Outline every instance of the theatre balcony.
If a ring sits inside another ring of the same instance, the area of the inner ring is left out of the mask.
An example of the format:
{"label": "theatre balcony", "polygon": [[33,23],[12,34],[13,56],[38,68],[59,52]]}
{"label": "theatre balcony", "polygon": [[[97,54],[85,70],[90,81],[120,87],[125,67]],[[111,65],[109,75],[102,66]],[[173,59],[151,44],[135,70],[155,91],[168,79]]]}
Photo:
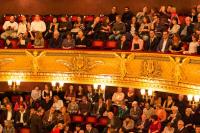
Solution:
{"label": "theatre balcony", "polygon": [[55,84],[58,83],[62,84],[65,83],[96,84],[110,86],[134,87],[134,88],[165,92],[180,94],[199,94],[200,90],[200,57],[196,56],[175,55],[171,54],[129,52],[113,51],[98,51],[76,50],[43,50],[39,49],[35,50],[27,49],[28,50],[11,49],[7,50],[3,49],[0,52],[0,78],[1,84],[5,83],[12,84],[13,81],[17,82],[51,82]]}

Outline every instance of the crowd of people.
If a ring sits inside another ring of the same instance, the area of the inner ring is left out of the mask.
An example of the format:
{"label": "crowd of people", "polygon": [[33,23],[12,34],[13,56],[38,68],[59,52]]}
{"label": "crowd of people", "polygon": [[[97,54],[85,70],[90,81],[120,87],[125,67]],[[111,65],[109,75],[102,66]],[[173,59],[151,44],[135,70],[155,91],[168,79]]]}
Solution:
{"label": "crowd of people", "polygon": [[[61,91],[59,87],[57,87],[52,90],[48,84],[45,84],[43,88],[36,87],[31,91],[29,99],[24,100],[24,97],[19,95],[17,102],[10,102],[9,97],[4,97],[1,104],[0,127],[0,132],[7,133],[14,133],[26,128],[30,129],[30,133],[200,133],[200,106],[197,104],[192,104],[187,101],[184,95],[180,95],[176,98],[169,94],[167,94],[165,99],[159,96],[153,96],[147,99],[137,94],[133,88],[128,88],[126,91],[120,87],[117,87],[114,93],[108,94],[111,95],[105,98],[105,95],[101,93],[100,88],[94,89],[92,85],[88,85],[84,87],[80,85],[76,86],[70,85],[63,89],[66,91]],[[106,124],[100,125],[96,122],[88,122],[83,120],[78,122],[73,120],[73,116],[78,116],[76,115],[84,117],[92,116],[96,118],[106,118]]]}
{"label": "crowd of people", "polygon": [[[200,5],[197,6],[191,9],[191,12],[186,16],[184,16],[184,20],[180,20],[180,18],[176,10],[176,7],[170,5],[168,6],[161,6],[160,9],[152,8],[145,6],[140,12],[134,13],[128,8],[130,7],[125,7],[122,15],[119,14],[116,6],[112,7],[111,13],[102,17],[103,16],[96,16],[93,20],[88,22],[84,21],[84,17],[78,16],[75,21],[73,21],[65,16],[61,17],[59,23],[57,17],[54,17],[50,23],[46,23],[42,20],[40,15],[35,15],[31,20],[33,21],[28,21],[26,17],[22,15],[19,23],[16,21],[14,16],[10,16],[9,21],[5,21],[3,28],[4,32],[1,34],[1,38],[5,40],[5,48],[13,48],[12,42],[10,38],[18,38],[17,47],[20,48],[26,48],[31,45],[31,48],[60,48],[64,49],[81,48],[91,48],[93,40],[100,40],[104,41],[111,40],[116,40],[117,45],[114,49],[122,50],[139,51],[161,52],[165,53],[167,52],[176,53],[191,54],[195,54],[200,52],[199,48],[200,24]],[[46,46],[46,41],[48,43]]]}

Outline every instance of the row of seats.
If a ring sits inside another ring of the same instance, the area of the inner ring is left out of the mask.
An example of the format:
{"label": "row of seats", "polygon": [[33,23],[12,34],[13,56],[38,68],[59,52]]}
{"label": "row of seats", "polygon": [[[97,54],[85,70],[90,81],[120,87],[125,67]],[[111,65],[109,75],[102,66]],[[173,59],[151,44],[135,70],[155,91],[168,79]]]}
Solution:
{"label": "row of seats", "polygon": [[[91,42],[93,43],[92,44],[91,48],[96,49],[106,49],[110,50],[113,49],[117,49],[117,41],[111,40],[109,40],[105,42],[101,40],[95,40]],[[18,44],[18,40],[16,39],[10,39],[12,47],[12,49],[17,49],[19,48],[17,44]],[[0,39],[0,47],[2,50],[5,46],[5,41],[2,39]],[[30,42],[27,47],[29,49],[34,48],[32,44]],[[49,45],[47,40],[45,40],[45,48],[48,48]]]}

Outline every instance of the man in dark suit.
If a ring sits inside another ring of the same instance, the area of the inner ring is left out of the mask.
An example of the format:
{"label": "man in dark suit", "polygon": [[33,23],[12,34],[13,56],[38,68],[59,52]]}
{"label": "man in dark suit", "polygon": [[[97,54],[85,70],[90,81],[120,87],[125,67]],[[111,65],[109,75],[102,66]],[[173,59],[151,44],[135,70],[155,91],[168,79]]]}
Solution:
{"label": "man in dark suit", "polygon": [[127,35],[123,34],[120,39],[117,43],[117,49],[120,50],[128,50],[130,46],[129,47],[129,43],[127,39],[126,40],[126,36]]}
{"label": "man in dark suit", "polygon": [[191,42],[192,40],[192,35],[194,31],[194,26],[191,22],[191,18],[190,17],[186,17],[185,19],[185,23],[181,25],[179,32],[180,36],[182,42]]}
{"label": "man in dark suit", "polygon": [[179,120],[177,126],[178,127],[175,131],[175,133],[189,133],[189,131],[188,131],[186,127],[185,129],[184,122],[181,120]]}
{"label": "man in dark suit", "polygon": [[20,105],[20,108],[18,112],[16,112],[15,119],[15,126],[18,130],[23,127],[28,127],[29,115],[27,111],[25,109],[24,105]]}
{"label": "man in dark suit", "polygon": [[162,37],[162,38],[159,43],[157,47],[157,51],[160,52],[164,52],[162,53],[169,52],[169,48],[172,44],[172,40],[169,38],[169,34],[168,31],[164,31]]}
{"label": "man in dark suit", "polygon": [[15,114],[13,110],[12,109],[12,105],[11,104],[7,104],[6,106],[6,110],[3,112],[2,117],[2,122],[4,123],[6,121],[14,120],[15,116]]}
{"label": "man in dark suit", "polygon": [[113,112],[108,112],[108,116],[109,120],[108,127],[110,127],[114,129],[116,132],[122,125],[122,123],[120,119],[116,116],[114,116]]}
{"label": "man in dark suit", "polygon": [[38,109],[40,110],[36,110],[38,111],[32,115],[30,122],[30,132],[33,133],[43,133],[43,127],[42,118],[44,111],[43,109]]}
{"label": "man in dark suit", "polygon": [[46,111],[50,109],[53,104],[53,101],[51,100],[49,95],[47,95],[44,100],[41,101],[41,107]]}
{"label": "man in dark suit", "polygon": [[87,124],[86,125],[86,129],[85,133],[99,133],[99,131],[95,128],[91,126],[93,125],[89,123]]}
{"label": "man in dark suit", "polygon": [[150,38],[145,42],[144,49],[145,51],[156,52],[156,50],[160,40],[155,34],[155,31],[153,30],[152,29],[149,33]]}

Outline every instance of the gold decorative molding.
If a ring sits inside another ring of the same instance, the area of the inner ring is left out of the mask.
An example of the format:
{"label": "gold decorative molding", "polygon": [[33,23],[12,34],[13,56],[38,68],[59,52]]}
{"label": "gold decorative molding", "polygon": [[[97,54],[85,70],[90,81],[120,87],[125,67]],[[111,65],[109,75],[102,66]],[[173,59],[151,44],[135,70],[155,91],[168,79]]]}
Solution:
{"label": "gold decorative molding", "polygon": [[167,92],[181,94],[200,94],[200,57],[196,56],[176,55],[169,54],[151,53],[124,52],[118,51],[98,51],[76,50],[47,50],[35,49],[23,50],[19,49],[15,50],[11,49],[0,49],[0,81],[6,81],[12,79],[18,79],[23,82],[41,82],[62,81],[69,83],[91,84],[95,83],[113,86],[117,86],[139,88],[146,88],[144,89],[152,88],[157,91]]}

